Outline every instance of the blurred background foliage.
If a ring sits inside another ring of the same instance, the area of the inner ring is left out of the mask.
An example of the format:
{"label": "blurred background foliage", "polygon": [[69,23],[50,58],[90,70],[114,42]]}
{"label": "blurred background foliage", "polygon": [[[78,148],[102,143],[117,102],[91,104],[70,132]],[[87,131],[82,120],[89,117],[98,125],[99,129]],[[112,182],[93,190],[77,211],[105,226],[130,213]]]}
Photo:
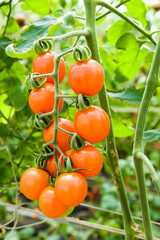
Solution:
{"label": "blurred background foliage", "polygon": [[[8,57],[5,52],[6,46],[11,43],[15,43],[16,51],[21,52],[30,50],[35,39],[46,34],[49,36],[60,35],[75,29],[83,29],[85,25],[83,0],[36,0],[32,1],[26,0],[0,0],[0,7],[0,202],[0,219],[1,225],[12,219],[12,213],[3,206],[1,206],[1,202],[15,204],[15,193],[16,186],[11,165],[12,161],[18,183],[23,172],[28,168],[34,165],[34,156],[31,151],[41,151],[43,142],[43,133],[35,129],[33,123],[34,115],[28,104],[28,96],[29,92],[24,85],[25,77],[32,72],[32,64],[35,54],[31,54],[29,58],[21,59]],[[132,148],[138,109],[143,94],[145,83],[153,57],[154,45],[140,33],[119,17],[112,13],[97,21],[97,32],[100,54],[105,73],[105,80],[112,112],[113,124],[120,160],[119,160],[133,216],[141,217],[136,184],[136,180],[132,156]],[[39,239],[54,240],[67,239],[71,240],[78,239],[83,240],[92,239],[123,240],[124,236],[102,230],[86,227],[69,223],[62,223],[55,221],[48,221],[42,224],[14,231],[9,238],[13,240],[24,239]],[[88,180],[89,190],[86,201],[89,204],[114,211],[122,212],[108,168],[104,166],[102,172],[97,177]],[[148,113],[144,142],[146,155],[150,158],[160,177],[160,89],[157,89],[152,99],[150,109]],[[159,30],[160,18],[160,4],[155,1],[130,0],[118,9],[133,19],[145,29],[150,32]],[[83,206],[77,206],[71,216],[92,222],[117,228],[123,228],[122,216],[91,209]],[[152,220],[160,223],[160,201],[147,168],[146,170],[146,181]],[[60,116],[72,121],[76,110],[71,102],[67,100]],[[38,222],[38,217],[32,213],[28,216],[19,215],[18,226]],[[23,195],[19,193],[18,204],[25,202],[25,207],[36,209],[38,203],[26,199]],[[68,83],[67,74],[60,86],[62,93],[67,94],[72,93]],[[76,39],[65,40],[61,45],[62,52],[71,47]],[[67,73],[69,66],[74,62],[71,54],[64,57]],[[160,237],[160,227],[153,225],[154,236]],[[2,228],[0,234],[2,240],[9,231]],[[103,154],[103,142],[96,145]],[[97,8],[97,17],[106,10]],[[115,6],[123,1],[107,1]],[[82,37],[78,40],[84,45],[86,39]],[[96,96],[93,104],[98,104]],[[10,223],[7,227],[12,227],[14,223]],[[157,33],[153,36],[157,41]]]}

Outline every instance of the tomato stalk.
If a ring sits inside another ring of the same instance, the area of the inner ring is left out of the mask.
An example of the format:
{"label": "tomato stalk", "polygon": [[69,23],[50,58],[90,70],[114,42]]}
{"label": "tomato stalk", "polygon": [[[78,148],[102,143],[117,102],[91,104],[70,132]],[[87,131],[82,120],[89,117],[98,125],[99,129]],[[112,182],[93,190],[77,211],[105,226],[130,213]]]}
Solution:
{"label": "tomato stalk", "polygon": [[[124,224],[126,236],[125,240],[133,240],[135,234],[136,226],[132,218],[126,193],[122,177],[120,168],[118,162],[118,155],[115,143],[115,140],[113,130],[110,108],[106,91],[105,86],[104,84],[101,90],[98,95],[100,105],[107,113],[110,119],[111,124],[111,128],[109,134],[107,138],[107,165],[109,166],[113,179],[115,185],[117,190],[123,213]],[[84,2],[86,13],[86,26],[89,32],[89,34],[86,38],[87,42],[92,54],[92,58],[96,60],[96,61],[100,63],[100,57],[97,40],[95,23],[95,19],[96,1],[94,0],[84,0]]]}
{"label": "tomato stalk", "polygon": [[143,137],[148,109],[150,104],[151,99],[156,89],[159,85],[158,72],[159,72],[160,62],[160,38],[159,38],[155,51],[153,60],[152,64],[146,84],[145,89],[140,107],[138,117],[136,128],[134,146],[133,150],[135,169],[136,167],[136,172],[138,183],[138,188],[140,197],[142,212],[144,227],[146,236],[146,240],[151,240],[153,239],[151,226],[150,219],[149,208],[147,199],[147,195],[145,183],[145,177],[143,167],[144,156],[143,159],[139,153],[143,153]]}

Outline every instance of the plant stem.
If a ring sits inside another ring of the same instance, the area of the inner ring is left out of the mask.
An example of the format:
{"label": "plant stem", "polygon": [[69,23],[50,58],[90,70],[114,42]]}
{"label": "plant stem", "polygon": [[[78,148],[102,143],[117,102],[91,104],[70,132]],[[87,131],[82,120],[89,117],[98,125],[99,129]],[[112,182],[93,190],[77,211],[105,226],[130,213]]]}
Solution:
{"label": "plant stem", "polygon": [[119,16],[131,25],[145,36],[155,45],[156,45],[156,43],[152,37],[152,35],[146,31],[141,27],[138,25],[128,17],[124,14],[117,10],[116,8],[105,2],[100,0],[97,0],[97,5],[100,5],[105,7]]}
{"label": "plant stem", "polygon": [[51,37],[43,37],[39,39],[42,40],[51,40],[55,42],[56,41],[62,41],[72,37],[85,36],[89,35],[88,34],[88,30],[86,29],[82,30],[79,30],[72,32],[67,33],[59,36]]}
{"label": "plant stem", "polygon": [[145,164],[149,171],[152,178],[152,180],[156,188],[159,195],[160,195],[160,179],[155,170],[151,162],[144,153],[140,152],[137,152],[136,154],[136,158],[139,159],[140,162],[142,160],[144,164]]}
{"label": "plant stem", "polygon": [[[97,17],[96,16],[96,21],[97,21],[102,18],[106,16],[112,12],[113,11],[107,11],[103,13]],[[116,5],[115,8],[117,8],[126,3],[130,1],[131,0],[127,0],[123,1]]]}
{"label": "plant stem", "polygon": [[7,3],[9,6],[9,11],[7,15],[7,19],[5,27],[3,33],[3,37],[5,35],[8,25],[10,16],[11,14],[12,8],[11,3],[12,5],[12,0],[11,0],[8,2]]}
{"label": "plant stem", "polygon": [[[118,158],[117,149],[116,149],[114,136],[111,117],[110,109],[107,95],[105,87],[105,85],[103,85],[103,87],[99,93],[98,95],[99,99],[100,105],[107,113],[110,119],[111,125],[110,133],[109,134],[107,138],[108,152],[107,165],[108,163],[113,179],[114,183],[117,189],[118,194],[122,209],[123,213],[124,224],[126,235],[126,240],[133,240],[134,238],[134,234],[135,234],[133,230],[134,223],[131,214],[128,202],[127,196],[125,190],[123,181],[121,173],[118,162]],[[84,0],[84,3],[86,11],[86,27],[88,28],[89,34],[86,38],[89,47],[92,53],[92,58],[96,60],[96,61],[100,63],[100,57],[98,47],[96,32],[95,25],[95,19],[96,1],[94,0]]]}
{"label": "plant stem", "polygon": [[143,160],[137,156],[138,151],[139,152],[143,152],[143,137],[145,126],[146,118],[150,102],[153,95],[155,91],[158,86],[158,75],[160,64],[160,38],[159,38],[155,51],[155,52],[152,64],[146,84],[146,85],[139,111],[137,123],[136,128],[134,145],[133,149],[134,161],[136,172],[138,183],[138,188],[139,192],[142,211],[143,221],[146,238],[146,240],[152,240],[153,238],[150,220],[149,208],[147,199],[147,195],[145,183],[145,179],[143,167]]}

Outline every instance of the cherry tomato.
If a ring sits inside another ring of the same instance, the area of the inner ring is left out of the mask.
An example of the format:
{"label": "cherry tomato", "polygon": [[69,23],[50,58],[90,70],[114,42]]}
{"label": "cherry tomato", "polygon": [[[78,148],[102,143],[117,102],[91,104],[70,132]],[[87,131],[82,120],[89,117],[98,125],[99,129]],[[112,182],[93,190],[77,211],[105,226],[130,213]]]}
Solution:
{"label": "cherry tomato", "polygon": [[[51,73],[53,72],[55,63],[55,53],[52,51],[50,51],[39,55],[34,59],[33,64],[33,72],[42,74]],[[59,82],[60,84],[63,80],[64,79],[66,70],[64,60],[61,58],[59,66]],[[54,78],[50,76],[48,77],[47,78],[47,83],[54,83]]]}
{"label": "cherry tomato", "polygon": [[[58,129],[57,139],[57,143],[60,149],[64,152],[65,152],[71,149],[68,143],[68,139],[70,135],[59,130]],[[74,128],[72,123],[68,120],[67,119],[59,118],[58,121],[58,126],[63,129],[70,132],[74,132]],[[43,136],[46,143],[47,143],[53,140],[54,134],[54,121],[53,121],[49,128],[45,129],[44,132]],[[50,147],[54,148],[54,147],[51,143]]]}
{"label": "cherry tomato", "polygon": [[[53,110],[55,102],[55,89],[54,85],[49,83],[45,83],[42,87],[36,90],[32,90],[30,93],[29,98],[29,104],[33,112],[37,114],[41,112],[41,113],[45,113],[50,112]],[[63,98],[61,98],[59,102],[59,109],[58,107],[59,112],[60,112],[63,106]],[[60,95],[62,95],[61,91],[60,90]]]}
{"label": "cherry tomato", "polygon": [[108,116],[106,112],[101,108],[97,106],[91,106],[90,108],[84,111],[77,111],[74,117],[74,127],[76,132],[85,140],[91,143],[97,143],[103,141],[107,136],[109,132],[110,128],[110,121]]}
{"label": "cherry tomato", "polygon": [[[52,157],[48,158],[47,163],[46,169],[51,175],[52,173],[53,171],[53,176],[56,177],[57,175],[57,166],[54,155]],[[61,166],[64,167],[64,160],[62,156],[61,161]],[[57,154],[57,155],[58,161],[61,155],[58,153]]]}
{"label": "cherry tomato", "polygon": [[79,205],[85,198],[86,197],[88,188],[87,183],[84,177],[80,174],[76,172],[71,172],[73,173],[64,173],[59,176],[56,181],[55,186],[55,194],[58,199],[64,204],[68,206],[72,206],[73,207]]}
{"label": "cherry tomato", "polygon": [[86,146],[78,151],[72,151],[70,155],[71,158],[74,166],[76,168],[84,168],[89,169],[89,171],[83,170],[77,171],[85,177],[90,178],[95,176],[101,171],[103,164],[103,159],[100,153],[96,147],[90,145],[86,145]]}
{"label": "cherry tomato", "polygon": [[69,85],[76,94],[80,94],[91,96],[96,95],[101,89],[104,83],[104,73],[102,68],[100,64],[94,60],[90,59],[83,62],[76,62],[71,65],[69,69],[68,76]]}
{"label": "cherry tomato", "polygon": [[72,213],[74,209],[74,207],[68,207],[68,208],[64,215],[63,215],[59,218],[63,218],[66,217]]}
{"label": "cherry tomato", "polygon": [[47,178],[48,173],[45,171],[41,169],[33,168],[28,168],[23,174],[20,181],[20,187],[22,192],[28,199],[33,200],[38,199],[40,195],[44,188],[48,187]]}
{"label": "cherry tomato", "polygon": [[65,214],[68,208],[69,207],[65,205],[56,198],[55,193],[55,188],[48,186],[48,187],[44,189],[40,196],[39,201],[39,206],[41,210],[44,214],[45,215],[50,218],[56,218],[60,217]]}

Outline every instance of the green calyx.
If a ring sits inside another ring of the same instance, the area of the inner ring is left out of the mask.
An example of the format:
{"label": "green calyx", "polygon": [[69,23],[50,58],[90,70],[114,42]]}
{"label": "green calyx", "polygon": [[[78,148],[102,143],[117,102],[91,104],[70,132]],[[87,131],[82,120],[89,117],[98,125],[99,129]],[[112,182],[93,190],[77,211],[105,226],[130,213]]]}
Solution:
{"label": "green calyx", "polygon": [[85,142],[83,138],[81,138],[76,132],[72,137],[71,141],[69,143],[72,150],[77,151],[81,149],[85,146]]}
{"label": "green calyx", "polygon": [[43,153],[39,154],[38,154],[35,159],[35,166],[38,168],[45,170],[47,165],[47,163],[46,159],[44,159]]}
{"label": "green calyx", "polygon": [[90,59],[91,57],[91,53],[90,49],[86,46],[79,45],[75,47],[73,51],[73,57],[76,62],[82,62]]}
{"label": "green calyx", "polygon": [[[42,77],[39,77],[37,76],[41,74],[37,73],[33,73],[31,74],[30,74],[26,77],[25,82],[26,87],[31,90],[36,90],[43,86],[47,79],[47,78],[46,76],[44,80]],[[39,81],[37,79],[38,77]]]}
{"label": "green calyx", "polygon": [[42,40],[36,39],[38,40],[35,40],[33,44],[33,48],[34,52],[38,55],[48,52],[52,49],[52,42],[48,40]]}
{"label": "green calyx", "polygon": [[48,116],[44,116],[42,117],[39,115],[35,115],[35,117],[34,124],[37,129],[42,130],[43,130],[49,127],[53,120],[52,117]]}
{"label": "green calyx", "polygon": [[83,168],[74,168],[74,166],[72,160],[70,156],[68,157],[64,157],[63,155],[64,163],[64,167],[62,167],[62,154],[60,158],[59,157],[58,166],[58,172],[59,170],[57,177],[58,177],[60,173],[65,173],[76,172],[82,170],[90,171],[89,169]]}
{"label": "green calyx", "polygon": [[75,106],[77,110],[83,111],[86,110],[92,106],[93,102],[91,98],[92,97],[90,97],[86,95],[79,94],[77,99],[76,102],[76,106]]}

